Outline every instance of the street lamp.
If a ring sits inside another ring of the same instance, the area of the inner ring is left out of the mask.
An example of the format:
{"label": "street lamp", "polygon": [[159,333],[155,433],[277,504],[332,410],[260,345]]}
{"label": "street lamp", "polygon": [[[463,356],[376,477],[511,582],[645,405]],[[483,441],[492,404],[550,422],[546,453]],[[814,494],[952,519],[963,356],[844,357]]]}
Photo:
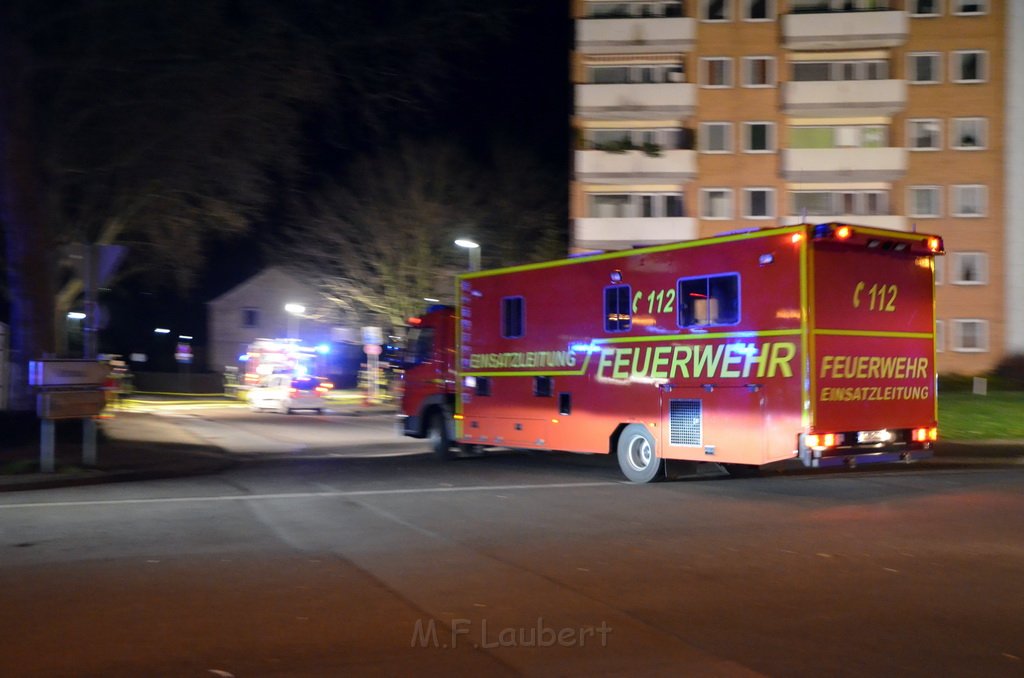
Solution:
{"label": "street lamp", "polygon": [[458,239],[454,241],[455,245],[465,248],[469,250],[469,271],[476,271],[480,270],[480,256],[481,249],[479,244],[473,241],[466,239]]}
{"label": "street lamp", "polygon": [[284,310],[289,314],[288,321],[288,338],[298,338],[298,326],[299,318],[305,313],[306,309],[304,305],[297,303],[285,303]]}

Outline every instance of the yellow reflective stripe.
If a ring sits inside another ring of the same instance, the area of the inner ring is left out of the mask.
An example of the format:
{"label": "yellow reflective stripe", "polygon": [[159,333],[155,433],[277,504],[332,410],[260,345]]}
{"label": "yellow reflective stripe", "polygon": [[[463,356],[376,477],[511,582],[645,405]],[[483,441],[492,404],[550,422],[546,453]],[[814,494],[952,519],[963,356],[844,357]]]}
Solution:
{"label": "yellow reflective stripe", "polygon": [[810,311],[811,287],[813,282],[809,276],[811,264],[812,250],[810,246],[809,229],[805,229],[800,251],[800,272],[801,336],[801,345],[803,362],[802,373],[810,377],[801,379],[801,424],[805,429],[809,427],[814,419],[814,411],[815,403],[810,394],[814,392],[814,373],[812,356],[813,346],[809,332],[811,324]]}
{"label": "yellow reflective stripe", "polygon": [[813,331],[815,335],[836,336],[869,337],[898,338],[931,339],[935,337],[933,333],[896,332],[884,331],[850,330],[817,329]]}
{"label": "yellow reflective stripe", "polygon": [[468,371],[463,373],[464,376],[483,377],[506,376],[550,376],[554,375],[571,376],[581,376],[586,374],[589,363],[592,353],[588,351],[581,367],[577,369],[565,370],[535,371],[518,371],[514,370],[496,371]]}
{"label": "yellow reflective stripe", "polygon": [[457,279],[472,279],[514,272],[531,271],[612,259],[624,259],[639,255],[687,249],[729,242],[772,237],[797,232],[804,233],[804,225],[797,225],[749,232],[641,248],[629,250],[620,250],[575,258],[557,260],[484,271],[463,273]]}
{"label": "yellow reflective stripe", "polygon": [[639,343],[647,343],[728,338],[742,338],[788,336],[799,334],[802,330],[796,329],[790,330],[741,331],[731,332],[715,332],[657,336],[651,337],[634,337],[628,336],[598,339],[594,339],[589,343],[596,344]]}

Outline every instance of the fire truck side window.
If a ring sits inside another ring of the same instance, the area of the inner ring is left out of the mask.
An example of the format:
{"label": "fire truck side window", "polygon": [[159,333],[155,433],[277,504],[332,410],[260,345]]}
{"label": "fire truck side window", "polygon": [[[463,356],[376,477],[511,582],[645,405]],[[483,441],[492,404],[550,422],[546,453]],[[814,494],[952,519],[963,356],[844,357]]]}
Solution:
{"label": "fire truck side window", "polygon": [[631,289],[629,285],[607,286],[604,291],[605,321],[605,331],[610,332],[628,331],[631,327]]}
{"label": "fire truck side window", "polygon": [[404,358],[404,362],[410,365],[419,365],[429,360],[433,356],[434,333],[433,328],[413,328],[410,332]]}
{"label": "fire truck side window", "polygon": [[739,274],[720,275],[679,280],[677,286],[679,303],[678,322],[681,327],[737,324],[740,318]]}
{"label": "fire truck side window", "polygon": [[502,299],[502,336],[505,338],[521,338],[525,332],[525,302],[523,297],[506,297]]}

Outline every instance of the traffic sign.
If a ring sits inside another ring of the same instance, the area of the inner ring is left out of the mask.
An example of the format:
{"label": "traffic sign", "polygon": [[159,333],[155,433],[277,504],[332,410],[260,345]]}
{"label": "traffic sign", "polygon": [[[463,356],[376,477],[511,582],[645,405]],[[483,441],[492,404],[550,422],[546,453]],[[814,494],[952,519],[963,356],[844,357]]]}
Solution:
{"label": "traffic sign", "polygon": [[43,387],[99,385],[104,383],[109,370],[108,365],[92,360],[44,360],[30,362],[29,373],[29,385]]}
{"label": "traffic sign", "polygon": [[104,391],[94,390],[75,390],[73,391],[48,391],[40,393],[37,398],[37,414],[41,419],[87,418],[99,414],[106,404],[106,397]]}

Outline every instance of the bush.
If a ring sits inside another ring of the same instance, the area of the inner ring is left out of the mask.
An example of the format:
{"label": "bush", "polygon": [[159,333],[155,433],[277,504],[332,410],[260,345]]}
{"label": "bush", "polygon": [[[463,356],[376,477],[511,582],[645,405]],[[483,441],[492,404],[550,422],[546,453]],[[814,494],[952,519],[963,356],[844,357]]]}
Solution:
{"label": "bush", "polygon": [[1024,354],[1006,356],[997,366],[992,375],[1008,390],[1024,390]]}

